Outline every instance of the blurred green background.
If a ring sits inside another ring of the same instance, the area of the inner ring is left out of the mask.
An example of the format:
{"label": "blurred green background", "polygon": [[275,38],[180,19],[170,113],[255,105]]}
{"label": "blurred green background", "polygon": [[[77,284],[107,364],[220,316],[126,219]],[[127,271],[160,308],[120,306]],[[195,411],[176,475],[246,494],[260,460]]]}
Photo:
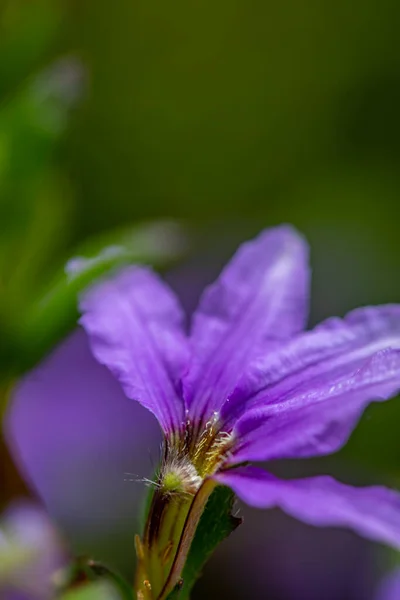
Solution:
{"label": "blurred green background", "polygon": [[[240,242],[264,227],[289,221],[305,233],[311,244],[313,271],[312,324],[331,314],[341,314],[360,304],[400,302],[399,254],[400,132],[400,4],[394,0],[317,1],[272,3],[264,0],[175,1],[122,0],[112,3],[89,0],[2,0],[0,13],[0,387],[4,396],[15,378],[38,361],[74,323],[64,307],[63,264],[83,247],[94,254],[104,241],[120,244],[122,235],[143,221],[176,220],[186,233],[180,262],[198,270],[206,282]],[[326,468],[352,469],[361,482],[400,483],[399,402],[370,407],[347,447],[335,459],[325,459]],[[24,490],[4,452],[0,467],[2,503]],[[176,253],[160,249],[153,262],[167,270]],[[51,309],[40,310],[40,301],[46,293]],[[179,263],[171,274],[179,279]]]}

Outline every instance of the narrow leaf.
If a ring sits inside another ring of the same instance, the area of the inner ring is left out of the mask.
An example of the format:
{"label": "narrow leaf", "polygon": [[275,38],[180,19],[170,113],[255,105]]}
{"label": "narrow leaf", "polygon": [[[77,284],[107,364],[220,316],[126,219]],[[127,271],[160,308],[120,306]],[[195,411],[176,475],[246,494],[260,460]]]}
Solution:
{"label": "narrow leaf", "polygon": [[182,581],[168,597],[168,600],[188,600],[192,589],[196,581],[200,576],[203,568],[213,552],[219,544],[233,532],[241,523],[242,519],[232,515],[232,511],[235,499],[235,495],[228,487],[222,486],[217,486],[211,495],[208,501],[200,522],[190,549],[187,561],[182,574]]}

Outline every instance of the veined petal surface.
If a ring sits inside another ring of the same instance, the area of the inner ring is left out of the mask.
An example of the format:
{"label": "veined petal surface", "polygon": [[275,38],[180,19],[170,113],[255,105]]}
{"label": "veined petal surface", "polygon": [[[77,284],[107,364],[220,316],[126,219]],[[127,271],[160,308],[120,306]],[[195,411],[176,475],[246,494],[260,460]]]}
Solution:
{"label": "veined petal surface", "polygon": [[180,381],[188,361],[188,345],[183,329],[183,313],[174,295],[158,276],[148,269],[141,267],[130,267],[122,270],[113,277],[97,284],[84,295],[80,304],[82,316],[80,321],[88,334],[92,351],[97,360],[108,367],[121,384],[126,395],[130,398],[138,401],[156,416],[163,430],[167,433],[180,428],[184,417],[184,408],[180,393]]}
{"label": "veined petal surface", "polygon": [[392,397],[400,391],[400,351],[390,350],[383,350],[374,355],[364,366],[351,375],[316,385],[304,389],[285,403],[268,405],[264,407],[252,409],[239,420],[234,429],[237,443],[230,460],[235,463],[251,460],[264,460],[307,457],[329,454],[337,450],[346,442],[368,403],[372,401],[383,401]]}
{"label": "veined petal surface", "polygon": [[184,379],[184,392],[190,415],[194,418],[206,418],[219,410],[225,400],[233,390],[243,371],[256,355],[272,353],[280,344],[305,327],[308,310],[309,283],[308,250],[306,243],[296,231],[287,225],[264,231],[258,238],[241,246],[215,283],[205,290],[193,320],[191,336],[192,356],[190,368]]}
{"label": "veined petal surface", "polygon": [[318,526],[333,526],[350,528],[362,536],[400,549],[400,493],[380,486],[366,487],[354,487],[343,484],[328,476],[324,476],[294,480],[282,480],[256,467],[242,467],[223,472],[214,477],[218,482],[231,487],[241,500],[256,508],[269,508],[278,507],[288,514],[311,525]]}
{"label": "veined petal surface", "polygon": [[400,305],[386,305],[382,306],[361,308],[351,311],[344,319],[331,318],[323,322],[312,330],[298,335],[272,352],[256,358],[242,374],[240,381],[222,409],[222,417],[225,422],[234,422],[241,414],[251,409],[277,404],[298,407],[308,404],[308,391],[323,385],[331,385],[352,375],[367,363],[375,353],[385,349],[400,349]]}

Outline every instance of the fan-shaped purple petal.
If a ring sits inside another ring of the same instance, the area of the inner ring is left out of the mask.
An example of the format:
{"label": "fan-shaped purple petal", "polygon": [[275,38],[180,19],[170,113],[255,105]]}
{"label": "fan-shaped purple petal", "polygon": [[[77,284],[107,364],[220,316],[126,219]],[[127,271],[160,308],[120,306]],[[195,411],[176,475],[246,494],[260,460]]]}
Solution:
{"label": "fan-shaped purple petal", "polygon": [[121,384],[126,395],[130,398],[138,401],[155,415],[166,433],[179,428],[183,420],[184,409],[180,394],[180,379],[188,361],[188,346],[183,330],[183,314],[174,295],[155,273],[142,267],[128,267],[117,273],[114,277],[97,284],[85,294],[80,304],[83,315],[80,321],[88,334],[93,353],[97,360],[108,367]]}
{"label": "fan-shaped purple petal", "polygon": [[266,354],[276,348],[281,342],[304,328],[307,319],[309,277],[308,264],[308,250],[305,240],[288,225],[264,231],[256,240],[243,244],[215,283],[207,289],[203,295],[193,321],[191,337],[193,356],[189,372],[184,379],[184,392],[191,416],[207,417],[214,411],[218,411],[229,393],[233,391],[240,374],[252,358],[261,353]]}
{"label": "fan-shaped purple petal", "polygon": [[304,405],[308,390],[314,389],[320,385],[329,385],[340,379],[351,375],[368,361],[378,351],[389,348],[400,349],[400,305],[387,305],[386,306],[361,308],[350,312],[344,319],[332,318],[322,323],[313,330],[299,335],[279,348],[275,352],[256,359],[243,374],[237,387],[222,409],[223,420],[227,423],[233,423],[240,414],[253,408],[273,404],[293,404]]}
{"label": "fan-shaped purple petal", "polygon": [[267,508],[278,507],[288,514],[311,525],[318,526],[334,526],[350,528],[365,537],[400,549],[400,493],[380,486],[358,488],[345,485],[328,476],[324,476],[294,480],[281,480],[257,467],[244,467],[226,471],[216,476],[218,482],[231,487],[241,500],[256,508]]}
{"label": "fan-shaped purple petal", "polygon": [[347,440],[358,421],[364,409],[369,402],[387,400],[400,391],[400,351],[384,350],[376,354],[360,369],[350,376],[316,386],[305,391],[284,404],[269,405],[263,408],[251,410],[240,419],[234,429],[238,442],[230,460],[235,463],[251,460],[263,460],[306,457],[331,453],[339,449]]}

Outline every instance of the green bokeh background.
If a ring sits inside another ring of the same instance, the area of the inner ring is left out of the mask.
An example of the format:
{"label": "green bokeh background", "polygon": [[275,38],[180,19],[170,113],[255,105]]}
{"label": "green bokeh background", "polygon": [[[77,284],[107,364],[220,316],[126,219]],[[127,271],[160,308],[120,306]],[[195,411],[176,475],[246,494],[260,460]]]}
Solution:
{"label": "green bokeh background", "polygon": [[[272,3],[264,0],[173,1],[123,0],[111,3],[92,0],[3,0],[0,8],[0,384],[5,391],[24,366],[36,362],[60,334],[60,329],[32,349],[32,334],[24,339],[24,326],[34,305],[79,246],[108,235],[108,239],[146,219],[176,219],[189,229],[190,254],[207,265],[220,264],[238,242],[266,226],[289,221],[303,231],[311,243],[314,277],[311,322],[368,303],[400,302],[399,209],[400,177],[400,39],[398,32],[400,5],[394,0],[317,1]],[[336,459],[357,470],[360,479],[400,485],[399,402],[370,407],[349,443]],[[48,93],[38,86],[38,79],[59,57],[67,57],[78,70],[78,100],[67,100],[65,89]],[[2,502],[22,490],[4,456]]]}

